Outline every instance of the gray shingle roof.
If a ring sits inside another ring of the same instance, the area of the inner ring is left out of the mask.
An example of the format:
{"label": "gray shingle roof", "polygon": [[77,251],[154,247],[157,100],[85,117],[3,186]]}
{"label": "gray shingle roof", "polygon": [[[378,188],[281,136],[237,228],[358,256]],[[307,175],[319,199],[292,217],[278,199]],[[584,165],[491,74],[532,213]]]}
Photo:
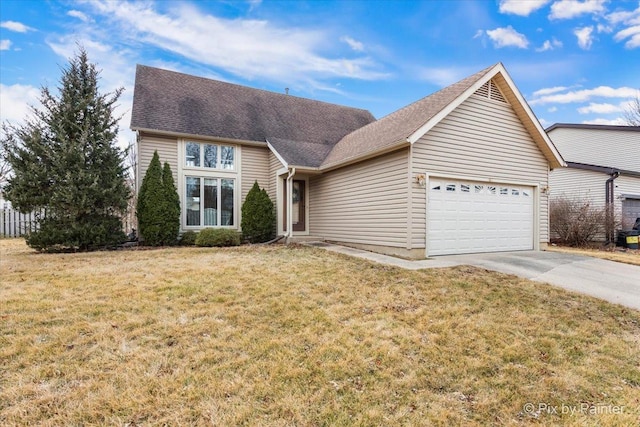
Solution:
{"label": "gray shingle roof", "polygon": [[447,106],[496,66],[494,65],[415,102],[380,119],[356,130],[342,138],[335,146],[323,162],[322,166],[336,164],[377,151],[404,141],[422,126]]}
{"label": "gray shingle roof", "polygon": [[280,154],[298,166],[318,166],[331,147],[345,135],[375,120],[371,113],[365,110],[348,107],[246,87],[146,66],[137,65],[131,124],[132,129],[150,129],[169,132],[263,142],[267,140],[284,151]]}

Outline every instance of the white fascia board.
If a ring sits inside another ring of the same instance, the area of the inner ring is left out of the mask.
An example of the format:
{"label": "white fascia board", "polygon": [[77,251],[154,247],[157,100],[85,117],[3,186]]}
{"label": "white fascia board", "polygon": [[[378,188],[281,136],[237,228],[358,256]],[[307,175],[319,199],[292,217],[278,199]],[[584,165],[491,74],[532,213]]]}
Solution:
{"label": "white fascia board", "polygon": [[412,144],[421,138],[430,130],[448,115],[472,94],[488,81],[496,75],[498,67],[502,64],[497,64],[492,70],[488,72],[481,78],[464,92],[428,121],[414,132],[413,134],[409,136],[407,140]]}
{"label": "white fascia board", "polygon": [[553,143],[526,101],[502,64],[500,63],[495,67],[500,67],[498,71],[506,81],[514,95],[517,99],[538,132],[541,136],[558,163],[563,167],[567,167],[567,165],[563,158]]}
{"label": "white fascia board", "polygon": [[273,146],[268,140],[266,140],[267,144],[267,146],[276,157],[281,163],[285,168],[288,168],[289,166],[287,162],[284,159],[277,151]]}

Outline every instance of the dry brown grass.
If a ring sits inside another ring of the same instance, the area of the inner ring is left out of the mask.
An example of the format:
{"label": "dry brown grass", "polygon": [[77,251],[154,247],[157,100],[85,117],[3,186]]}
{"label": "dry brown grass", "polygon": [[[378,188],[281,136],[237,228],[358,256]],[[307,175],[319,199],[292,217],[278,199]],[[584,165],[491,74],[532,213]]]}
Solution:
{"label": "dry brown grass", "polygon": [[[310,248],[273,246],[226,249],[171,248],[154,250],[45,255],[33,253],[20,240],[1,240],[0,245],[0,425],[221,425],[298,426],[407,425],[637,425],[640,421],[640,313],[588,297],[506,275],[469,267],[411,272]],[[524,410],[527,402],[534,404],[534,411]]]}
{"label": "dry brown grass", "polygon": [[546,250],[558,252],[563,252],[594,257],[614,261],[635,265],[640,265],[640,250],[635,250],[616,248],[607,249],[601,248],[577,248],[562,246],[549,246]]}

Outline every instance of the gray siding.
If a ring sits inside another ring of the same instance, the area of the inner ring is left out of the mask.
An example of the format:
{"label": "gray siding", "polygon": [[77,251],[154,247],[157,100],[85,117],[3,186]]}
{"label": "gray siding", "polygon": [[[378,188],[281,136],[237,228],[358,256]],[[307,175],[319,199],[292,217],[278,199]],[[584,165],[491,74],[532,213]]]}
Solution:
{"label": "gray siding", "polygon": [[142,134],[138,147],[138,170],[137,185],[140,186],[155,151],[157,150],[162,166],[166,161],[170,165],[174,179],[174,182],[178,183],[178,149],[177,138],[173,138],[146,134]]}
{"label": "gray siding", "polygon": [[309,182],[310,189],[309,220],[310,234],[331,240],[349,243],[406,248],[407,239],[407,180],[408,150],[404,149],[374,159],[332,171],[320,176],[310,177]]}
{"label": "gray siding", "polygon": [[[412,158],[412,174],[425,173],[433,175],[474,177],[483,180],[489,180],[538,184],[542,187],[548,185],[548,163],[543,155],[509,104],[472,95],[414,144]],[[412,248],[424,248],[426,237],[426,189],[412,183],[412,219],[413,223]],[[548,197],[544,194],[540,194],[540,242],[548,242]]]}
{"label": "gray siding", "polygon": [[585,164],[602,166],[640,172],[640,132],[630,130],[565,128],[559,127],[547,133],[566,161]]}
{"label": "gray siding", "polygon": [[256,180],[260,187],[268,190],[270,184],[269,173],[269,149],[265,147],[241,146],[241,165],[240,169],[241,175],[241,203],[244,203],[247,194]]}
{"label": "gray siding", "polygon": [[585,170],[569,168],[562,168],[551,171],[549,176],[550,196],[551,200],[562,198],[566,198],[572,200],[579,200],[588,199],[594,207],[605,208],[605,183],[609,176],[603,173]]}

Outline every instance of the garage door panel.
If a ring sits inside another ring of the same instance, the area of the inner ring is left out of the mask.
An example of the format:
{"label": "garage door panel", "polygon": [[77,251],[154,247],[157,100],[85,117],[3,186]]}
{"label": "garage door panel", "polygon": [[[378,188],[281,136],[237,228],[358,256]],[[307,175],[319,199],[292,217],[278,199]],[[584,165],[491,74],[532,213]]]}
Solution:
{"label": "garage door panel", "polygon": [[428,207],[428,229],[429,255],[435,255],[533,249],[533,188],[493,183],[479,183],[451,180],[433,180],[429,186]]}

